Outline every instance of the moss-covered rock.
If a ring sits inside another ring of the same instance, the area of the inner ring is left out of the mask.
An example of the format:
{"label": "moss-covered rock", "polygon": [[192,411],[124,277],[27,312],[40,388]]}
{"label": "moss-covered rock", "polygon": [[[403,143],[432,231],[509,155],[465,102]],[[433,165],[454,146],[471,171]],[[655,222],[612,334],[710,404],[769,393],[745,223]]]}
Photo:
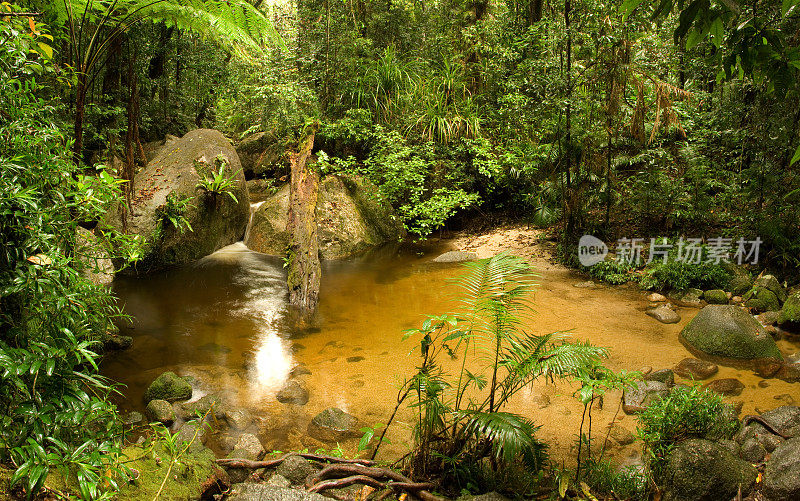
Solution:
{"label": "moss-covered rock", "polygon": [[712,304],[728,304],[728,299],[727,295],[725,291],[720,289],[713,289],[705,291],[703,297],[707,303]]}
{"label": "moss-covered rock", "polygon": [[781,303],[776,294],[772,291],[766,288],[760,287],[756,289],[755,298],[763,303],[764,311],[777,311],[781,309]]}
{"label": "moss-covered rock", "polygon": [[[399,240],[404,234],[402,226],[389,205],[379,199],[377,189],[365,179],[352,176],[328,176],[320,184],[316,210],[318,222],[318,238],[321,258],[330,260],[347,258],[384,243]],[[288,184],[261,204],[254,213],[245,243],[252,250],[273,255],[284,255],[289,242],[289,237],[286,227],[289,198]]]}
{"label": "moss-covered rock", "polygon": [[786,290],[777,278],[772,275],[764,275],[757,278],[754,282],[754,287],[760,287],[771,291],[782,304],[787,298],[787,294]]}
{"label": "moss-covered rock", "polygon": [[245,137],[236,147],[236,151],[240,158],[244,173],[247,179],[258,178],[279,178],[289,174],[290,166],[287,154],[287,143],[285,139],[281,139],[270,133],[260,132]]}
{"label": "moss-covered rock", "polygon": [[145,402],[158,399],[170,402],[190,399],[192,395],[192,387],[187,381],[181,378],[174,373],[169,371],[161,374],[152,382],[145,392],[144,397]]}
{"label": "moss-covered rock", "polygon": [[171,426],[175,420],[175,413],[171,404],[165,400],[159,399],[154,399],[148,402],[146,409],[149,419],[152,421],[160,422],[166,426]]}
{"label": "moss-covered rock", "polygon": [[752,280],[746,276],[742,275],[737,275],[732,277],[728,284],[728,290],[735,296],[740,296],[744,294],[751,289],[752,285]]}
{"label": "moss-covered rock", "polygon": [[800,292],[795,292],[788,296],[781,309],[780,314],[777,321],[780,326],[787,323],[800,324]]}
{"label": "moss-covered rock", "polygon": [[741,361],[752,361],[760,359],[774,359],[782,362],[782,357],[773,339],[764,329],[757,320],[739,307],[731,305],[707,305],[682,330],[680,337],[690,348],[708,355]]}
{"label": "moss-covered rock", "polygon": [[[242,238],[248,223],[250,210],[248,191],[238,156],[229,141],[218,131],[207,129],[197,129],[165,148],[137,175],[133,185],[132,212],[124,217],[121,205],[109,212],[109,222],[122,231],[143,237],[146,243],[143,257],[121,273],[144,273],[172,265],[192,262]],[[224,193],[214,194],[197,187],[201,179],[210,176],[210,171],[218,169],[217,164],[225,164],[225,170],[234,183],[230,190],[236,201]],[[168,218],[171,200],[190,199],[180,216],[191,224],[192,230],[175,228]]]}
{"label": "moss-covered rock", "polygon": [[120,482],[120,488],[117,499],[129,501],[153,501],[166,475],[171,475],[158,498],[162,501],[187,501],[201,499],[211,499],[213,494],[218,494],[225,491],[228,483],[226,473],[216,466],[216,459],[212,451],[204,447],[188,450],[170,467],[172,457],[169,451],[160,442],[150,451],[144,447],[135,446],[124,448],[121,458],[134,473],[134,479],[128,482]]}
{"label": "moss-covered rock", "polygon": [[747,462],[733,455],[728,449],[717,443],[700,439],[692,439],[679,443],[669,456],[662,479],[665,501],[713,501],[733,498],[741,485],[743,492],[749,492],[756,480],[757,470]]}

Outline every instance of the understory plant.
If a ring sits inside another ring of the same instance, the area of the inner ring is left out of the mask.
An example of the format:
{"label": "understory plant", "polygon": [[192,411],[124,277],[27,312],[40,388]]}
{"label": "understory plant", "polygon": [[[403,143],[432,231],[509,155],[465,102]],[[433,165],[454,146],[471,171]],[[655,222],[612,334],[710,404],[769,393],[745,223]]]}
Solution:
{"label": "understory plant", "polygon": [[[582,367],[590,365],[607,354],[605,349],[591,346],[587,343],[569,342],[562,332],[538,335],[526,330],[532,312],[531,295],[535,287],[533,270],[525,260],[506,254],[500,254],[491,258],[465,264],[468,272],[455,282],[460,291],[459,312],[429,316],[420,328],[406,331],[403,337],[417,339],[421,361],[415,372],[401,388],[398,403],[410,398],[410,406],[417,414],[414,433],[415,445],[408,459],[408,467],[416,476],[440,476],[444,485],[456,489],[480,490],[491,484],[490,479],[510,478],[519,467],[528,472],[527,478],[540,471],[546,457],[545,446],[535,438],[538,427],[531,419],[504,409],[510,400],[521,390],[540,378],[551,379],[575,374]],[[447,365],[456,366],[452,373]]]}

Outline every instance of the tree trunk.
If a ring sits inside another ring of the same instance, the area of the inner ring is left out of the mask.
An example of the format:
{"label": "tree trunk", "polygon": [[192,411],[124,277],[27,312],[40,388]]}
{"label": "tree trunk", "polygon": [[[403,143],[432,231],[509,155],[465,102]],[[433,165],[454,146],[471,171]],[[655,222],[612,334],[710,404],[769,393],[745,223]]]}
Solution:
{"label": "tree trunk", "polygon": [[571,67],[571,58],[572,42],[570,21],[571,5],[570,0],[565,0],[564,9],[565,26],[567,34],[566,51],[566,84],[567,90],[566,119],[565,147],[566,161],[566,176],[567,200],[571,200],[567,207],[567,224],[566,229],[568,234],[571,234],[574,229],[574,216],[573,212],[574,208],[571,203],[572,196],[571,189],[572,148],[571,141],[571,102],[572,90]]}
{"label": "tree trunk", "polygon": [[528,7],[528,26],[532,26],[532,25],[541,21],[542,17],[542,8],[543,0],[529,0]]}
{"label": "tree trunk", "polygon": [[319,177],[314,168],[307,165],[313,148],[317,125],[314,126],[299,146],[299,151],[290,153],[291,175],[289,205],[287,223],[287,230],[291,236],[288,253],[288,271],[287,282],[290,304],[305,314],[311,313],[316,309],[320,285],[321,267],[319,257],[317,233],[316,206],[319,187]]}
{"label": "tree trunk", "polygon": [[83,125],[85,114],[85,105],[87,90],[87,76],[83,71],[78,71],[77,76],[74,129],[73,159],[76,165],[81,164],[83,153]]}

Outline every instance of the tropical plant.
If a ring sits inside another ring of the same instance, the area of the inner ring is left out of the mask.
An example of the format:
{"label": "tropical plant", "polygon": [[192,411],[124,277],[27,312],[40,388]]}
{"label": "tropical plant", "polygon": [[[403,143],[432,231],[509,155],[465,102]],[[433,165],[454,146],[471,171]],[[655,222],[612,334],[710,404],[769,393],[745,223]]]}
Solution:
{"label": "tropical plant", "polygon": [[[467,264],[468,273],[456,281],[462,294],[459,300],[460,313],[429,316],[420,328],[406,331],[403,338],[417,337],[422,361],[416,372],[401,388],[400,403],[409,395],[417,415],[415,430],[416,445],[410,459],[411,469],[418,475],[439,473],[463,487],[462,470],[488,460],[493,471],[511,466],[519,461],[535,472],[543,465],[545,446],[534,438],[538,426],[523,416],[503,410],[516,393],[540,377],[551,378],[566,377],[606,355],[606,350],[583,343],[569,343],[563,333],[537,335],[527,332],[525,322],[532,313],[530,295],[534,287],[535,274],[524,259],[504,254]],[[451,374],[444,368],[444,356],[459,361],[458,373]],[[480,353],[477,369],[473,353]]]}
{"label": "tropical plant", "polygon": [[200,180],[195,186],[208,194],[216,204],[219,196],[226,195],[232,199],[235,203],[239,203],[234,193],[239,181],[236,177],[240,171],[232,172],[228,171],[229,160],[222,155],[218,155],[214,160],[214,168],[208,169],[204,164],[198,163],[197,167],[198,171],[201,175]]}

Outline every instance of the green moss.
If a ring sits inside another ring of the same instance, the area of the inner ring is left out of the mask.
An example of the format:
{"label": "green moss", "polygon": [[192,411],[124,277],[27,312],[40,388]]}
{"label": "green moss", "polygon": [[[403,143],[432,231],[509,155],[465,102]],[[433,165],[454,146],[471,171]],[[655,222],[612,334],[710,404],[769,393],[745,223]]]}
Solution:
{"label": "green moss", "polygon": [[[160,442],[159,443],[150,451],[140,446],[133,446],[123,449],[123,461],[131,461],[125,464],[139,477],[129,483],[120,485],[118,499],[129,501],[152,501],[167,474],[172,457]],[[195,451],[190,450],[183,454],[173,466],[163,490],[158,499],[162,501],[186,501],[200,498],[203,483],[216,472],[215,457],[212,451],[206,448]]]}
{"label": "green moss", "polygon": [[13,470],[0,466],[0,501],[12,501],[11,492],[11,479],[13,475]]}
{"label": "green moss", "polygon": [[703,296],[706,301],[710,304],[728,304],[728,299],[727,295],[724,290],[718,289],[712,289],[705,292]]}
{"label": "green moss", "polygon": [[164,400],[171,402],[178,400],[187,400],[191,398],[192,394],[192,388],[189,383],[172,372],[166,372],[157,377],[145,392],[144,398],[146,402],[157,399]]}
{"label": "green moss", "polygon": [[728,282],[728,290],[735,296],[740,296],[746,293],[752,287],[752,283],[750,279],[745,276],[735,276]]}
{"label": "green moss", "polygon": [[781,310],[778,319],[778,324],[783,324],[789,322],[800,322],[800,292],[796,292],[788,297]]}

